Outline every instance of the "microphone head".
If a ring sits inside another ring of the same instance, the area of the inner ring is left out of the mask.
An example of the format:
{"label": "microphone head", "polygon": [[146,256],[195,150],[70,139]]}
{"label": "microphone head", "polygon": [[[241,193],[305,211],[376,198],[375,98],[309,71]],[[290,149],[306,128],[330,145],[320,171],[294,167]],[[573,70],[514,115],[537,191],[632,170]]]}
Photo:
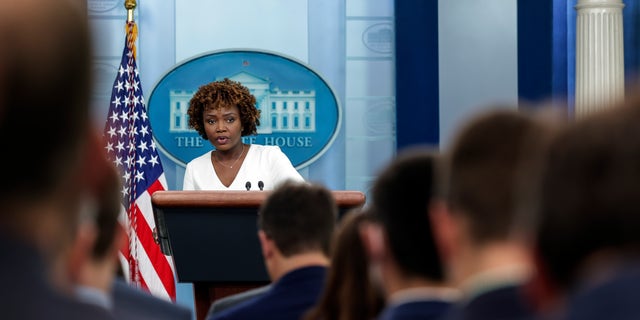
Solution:
{"label": "microphone head", "polygon": [[264,185],[263,181],[259,180],[261,181],[258,181],[258,186],[260,190],[263,190],[264,186]]}
{"label": "microphone head", "polygon": [[249,181],[247,181],[245,185],[246,189],[249,191],[251,187],[251,182]]}

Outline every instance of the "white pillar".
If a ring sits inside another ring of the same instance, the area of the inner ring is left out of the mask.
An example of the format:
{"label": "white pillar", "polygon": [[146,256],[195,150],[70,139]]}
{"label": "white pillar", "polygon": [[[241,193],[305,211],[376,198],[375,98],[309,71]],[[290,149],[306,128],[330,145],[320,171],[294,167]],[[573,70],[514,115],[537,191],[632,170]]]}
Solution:
{"label": "white pillar", "polygon": [[576,7],[577,13],[576,36],[576,81],[575,104],[575,117],[579,117],[597,110],[616,104],[624,99],[624,61],[623,38],[623,21],[622,10],[624,6],[621,0],[578,0]]}

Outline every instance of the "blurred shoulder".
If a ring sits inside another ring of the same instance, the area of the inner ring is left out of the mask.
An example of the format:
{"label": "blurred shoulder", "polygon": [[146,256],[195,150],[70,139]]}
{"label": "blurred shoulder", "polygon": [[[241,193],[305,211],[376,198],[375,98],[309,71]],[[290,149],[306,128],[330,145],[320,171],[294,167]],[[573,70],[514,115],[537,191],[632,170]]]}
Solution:
{"label": "blurred shoulder", "polygon": [[151,294],[129,285],[124,281],[118,280],[114,282],[113,289],[114,312],[118,319],[178,319],[189,320],[193,317],[190,309],[184,306],[179,305],[152,295]]}

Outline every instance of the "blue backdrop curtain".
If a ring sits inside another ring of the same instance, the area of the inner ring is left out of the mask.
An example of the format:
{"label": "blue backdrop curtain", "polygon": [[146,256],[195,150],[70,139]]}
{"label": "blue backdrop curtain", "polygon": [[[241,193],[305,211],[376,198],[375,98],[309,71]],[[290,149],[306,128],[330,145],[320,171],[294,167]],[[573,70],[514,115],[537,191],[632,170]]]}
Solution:
{"label": "blue backdrop curtain", "polygon": [[518,93],[521,103],[534,104],[553,99],[554,104],[562,108],[569,109],[573,91],[570,87],[573,81],[573,65],[571,61],[575,59],[572,55],[570,19],[572,4],[576,0],[539,0],[535,1],[518,0]]}
{"label": "blue backdrop curtain", "polygon": [[637,84],[638,80],[638,70],[640,58],[640,6],[639,4],[640,0],[624,0],[625,7],[623,10],[624,45],[625,59],[625,79],[626,83]]}
{"label": "blue backdrop curtain", "polygon": [[439,145],[439,103],[438,42],[438,1],[410,0],[397,0],[394,5],[395,15],[395,50],[396,61],[395,65],[396,77],[396,144],[397,150],[415,144]]}

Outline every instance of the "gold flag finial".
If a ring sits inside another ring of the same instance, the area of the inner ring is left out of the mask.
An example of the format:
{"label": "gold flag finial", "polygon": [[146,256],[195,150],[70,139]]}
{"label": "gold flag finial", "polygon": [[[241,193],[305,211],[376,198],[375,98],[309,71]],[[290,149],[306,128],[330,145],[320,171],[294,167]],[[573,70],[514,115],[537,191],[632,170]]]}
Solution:
{"label": "gold flag finial", "polygon": [[124,3],[124,5],[127,11],[127,22],[133,22],[133,12],[137,5],[136,0],[125,0]]}

